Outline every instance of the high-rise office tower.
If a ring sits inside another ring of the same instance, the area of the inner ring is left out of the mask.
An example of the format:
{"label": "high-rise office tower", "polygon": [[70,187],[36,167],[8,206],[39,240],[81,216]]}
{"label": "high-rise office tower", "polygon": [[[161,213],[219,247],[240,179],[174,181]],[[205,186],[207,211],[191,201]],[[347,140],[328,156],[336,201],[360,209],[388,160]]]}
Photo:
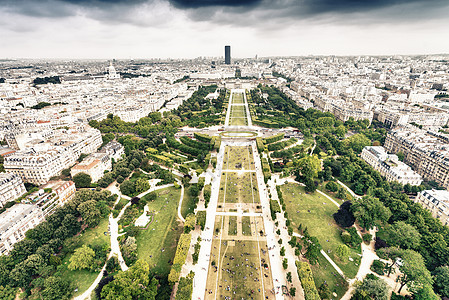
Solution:
{"label": "high-rise office tower", "polygon": [[229,46],[225,46],[225,64],[231,64],[231,47]]}

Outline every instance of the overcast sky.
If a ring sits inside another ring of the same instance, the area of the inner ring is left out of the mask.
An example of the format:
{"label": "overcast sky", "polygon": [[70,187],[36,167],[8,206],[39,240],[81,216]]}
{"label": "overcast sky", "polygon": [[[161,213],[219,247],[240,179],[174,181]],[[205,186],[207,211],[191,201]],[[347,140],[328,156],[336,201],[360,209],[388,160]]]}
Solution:
{"label": "overcast sky", "polygon": [[224,56],[224,45],[231,45],[232,57],[309,55],[416,54],[449,53],[449,0],[245,0],[83,0],[0,0],[0,58],[193,58],[201,56]]}

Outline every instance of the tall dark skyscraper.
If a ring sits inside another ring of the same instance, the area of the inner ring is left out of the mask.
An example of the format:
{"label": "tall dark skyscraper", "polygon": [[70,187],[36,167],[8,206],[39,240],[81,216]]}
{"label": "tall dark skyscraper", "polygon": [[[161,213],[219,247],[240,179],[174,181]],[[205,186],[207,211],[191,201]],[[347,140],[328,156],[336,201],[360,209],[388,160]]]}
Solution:
{"label": "tall dark skyscraper", "polygon": [[225,46],[225,64],[231,64],[231,47],[229,46]]}

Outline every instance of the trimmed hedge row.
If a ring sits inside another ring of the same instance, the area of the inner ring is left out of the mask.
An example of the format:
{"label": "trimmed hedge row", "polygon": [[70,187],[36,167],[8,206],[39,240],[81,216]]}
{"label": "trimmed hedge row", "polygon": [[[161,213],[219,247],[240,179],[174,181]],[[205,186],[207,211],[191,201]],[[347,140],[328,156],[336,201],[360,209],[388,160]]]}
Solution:
{"label": "trimmed hedge row", "polygon": [[168,146],[180,150],[181,152],[195,156],[197,156],[203,152],[202,150],[188,146],[179,142],[172,136],[167,136],[166,142]]}
{"label": "trimmed hedge row", "polygon": [[198,140],[204,143],[211,144],[211,142],[213,138],[213,137],[210,136],[206,134],[196,133],[194,133],[194,137]]}
{"label": "trimmed hedge row", "polygon": [[193,148],[197,148],[203,150],[209,151],[210,149],[210,145],[208,142],[207,144],[202,142],[198,140],[194,140],[187,137],[181,137],[180,139],[182,143]]}
{"label": "trimmed hedge row", "polygon": [[268,180],[271,176],[270,166],[266,158],[262,158],[261,160],[262,164],[262,169],[264,177],[264,180],[266,184]]}
{"label": "trimmed hedge row", "polygon": [[299,261],[295,262],[297,268],[297,272],[303,289],[304,290],[305,298],[307,300],[320,300],[320,297],[315,284],[313,277],[312,271],[308,263]]}
{"label": "trimmed hedge row", "polygon": [[270,208],[271,216],[273,220],[276,220],[276,213],[280,213],[281,211],[279,204],[276,200],[270,200]]}
{"label": "trimmed hedge row", "polygon": [[265,144],[269,144],[279,141],[283,139],[285,134],[283,133],[278,133],[278,134],[271,137],[265,138],[263,140]]}
{"label": "trimmed hedge row", "polygon": [[262,138],[260,137],[256,137],[256,145],[259,152],[260,153],[262,153],[264,150],[265,146]]}
{"label": "trimmed hedge row", "polygon": [[172,284],[176,283],[179,280],[180,274],[182,267],[186,260],[187,254],[190,247],[191,235],[189,234],[181,234],[178,244],[176,252],[170,272],[168,278],[169,282]]}
{"label": "trimmed hedge row", "polygon": [[268,150],[271,151],[277,151],[285,148],[291,145],[292,145],[298,141],[298,140],[294,138],[290,138],[289,140],[285,141],[283,141],[271,144],[268,145]]}

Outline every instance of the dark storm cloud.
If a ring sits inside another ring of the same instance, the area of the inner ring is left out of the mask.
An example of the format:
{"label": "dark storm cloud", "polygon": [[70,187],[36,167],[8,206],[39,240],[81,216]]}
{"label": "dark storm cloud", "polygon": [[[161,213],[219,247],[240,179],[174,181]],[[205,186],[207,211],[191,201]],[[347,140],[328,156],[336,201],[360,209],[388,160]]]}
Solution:
{"label": "dark storm cloud", "polygon": [[198,8],[215,6],[234,7],[243,7],[248,6],[252,7],[260,3],[262,0],[169,0],[175,7],[187,9],[186,8],[194,9]]}
{"label": "dark storm cloud", "polygon": [[[172,7],[186,12],[193,21],[209,21],[221,24],[226,23],[232,25],[251,25],[256,27],[260,24],[277,22],[282,23],[324,16],[330,21],[339,20],[350,22],[364,19],[372,21],[390,19],[394,22],[399,22],[403,20],[418,20],[428,18],[438,18],[438,16],[446,16],[449,1],[445,0],[39,0],[0,0],[0,10],[33,17],[60,18],[81,14],[100,21],[110,22],[111,19],[124,23],[134,23],[130,12],[141,5],[150,4],[160,2],[170,3]],[[354,19],[348,18],[348,15],[354,15]]]}

